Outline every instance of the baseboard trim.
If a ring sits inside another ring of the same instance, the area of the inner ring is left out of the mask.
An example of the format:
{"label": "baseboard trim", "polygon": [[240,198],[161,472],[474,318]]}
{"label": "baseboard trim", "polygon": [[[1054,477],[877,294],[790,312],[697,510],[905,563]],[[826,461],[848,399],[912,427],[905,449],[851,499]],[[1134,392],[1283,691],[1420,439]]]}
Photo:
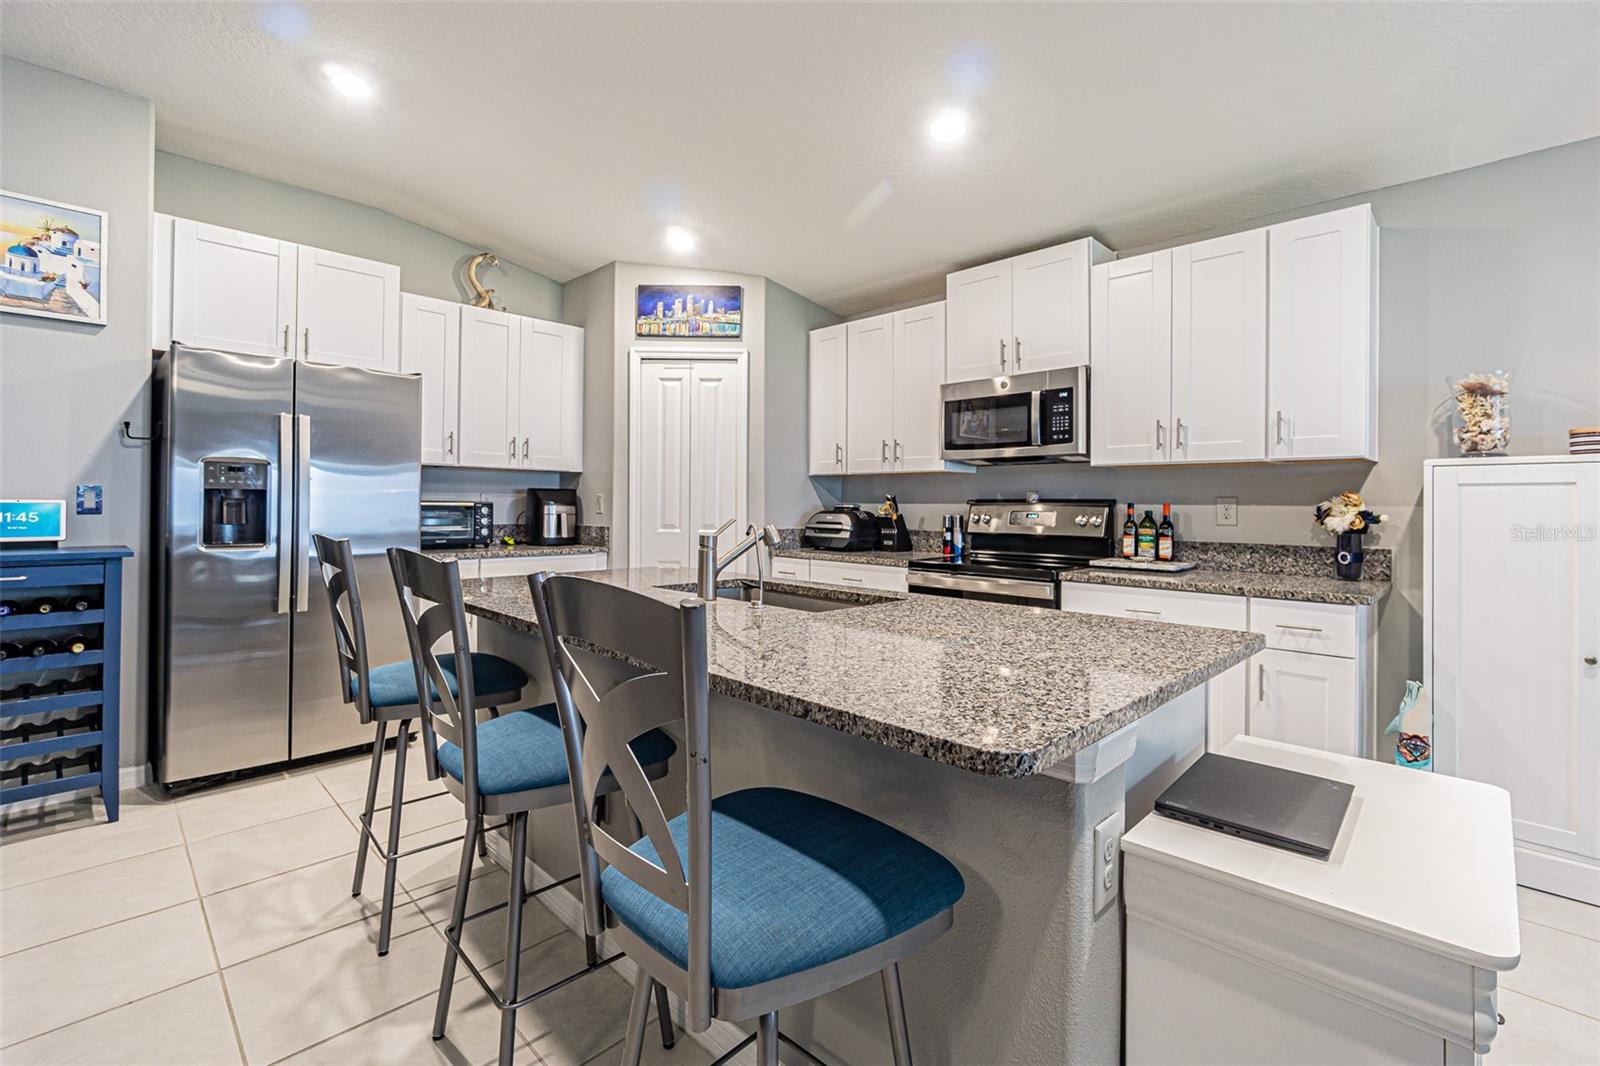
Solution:
{"label": "baseboard trim", "polygon": [[[689,1032],[683,1024],[683,1004],[675,997],[669,996],[674,1018],[680,1030],[719,1058],[747,1038],[748,1032],[728,1021],[712,1018],[709,1028],[701,1033]],[[582,906],[578,898],[558,888],[535,898],[570,929],[580,935],[584,932]],[[489,833],[488,848],[491,858],[504,869],[510,869],[509,845],[500,833]],[[526,864],[526,875],[531,886],[535,888],[552,883],[557,879],[529,858]],[[638,967],[633,960],[625,956],[613,964],[613,969],[631,985],[637,981]],[[604,934],[599,939],[602,954],[607,953]]]}
{"label": "baseboard trim", "polygon": [[150,784],[153,779],[150,764],[145,763],[137,766],[124,766],[119,769],[119,790],[124,792],[140,788]]}
{"label": "baseboard trim", "polygon": [[1551,853],[1534,847],[1520,844],[1515,848],[1515,862],[1518,883],[1527,887],[1577,900],[1592,905],[1600,905],[1600,864],[1580,856]]}

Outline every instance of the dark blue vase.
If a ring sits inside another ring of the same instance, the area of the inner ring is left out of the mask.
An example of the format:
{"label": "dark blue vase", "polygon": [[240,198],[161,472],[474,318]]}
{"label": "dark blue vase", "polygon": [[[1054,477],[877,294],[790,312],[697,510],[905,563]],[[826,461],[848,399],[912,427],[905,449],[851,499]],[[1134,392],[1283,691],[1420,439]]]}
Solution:
{"label": "dark blue vase", "polygon": [[1337,533],[1335,560],[1337,578],[1353,581],[1361,580],[1364,556],[1362,545],[1363,534],[1354,532]]}

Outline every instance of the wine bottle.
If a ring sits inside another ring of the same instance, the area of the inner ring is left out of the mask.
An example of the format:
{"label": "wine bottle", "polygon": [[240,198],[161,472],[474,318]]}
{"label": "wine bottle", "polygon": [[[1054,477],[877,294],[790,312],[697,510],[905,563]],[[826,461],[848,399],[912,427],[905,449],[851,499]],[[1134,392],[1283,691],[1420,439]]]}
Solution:
{"label": "wine bottle", "polygon": [[1130,502],[1127,506],[1127,512],[1122,532],[1122,557],[1129,559],[1135,558],[1137,529],[1134,513],[1134,505]]}
{"label": "wine bottle", "polygon": [[81,634],[72,634],[59,641],[59,651],[76,655],[81,654],[89,649],[89,638]]}
{"label": "wine bottle", "polygon": [[0,642],[0,659],[20,658],[26,656],[26,648],[19,642],[8,641],[6,642]]}
{"label": "wine bottle", "polygon": [[1136,540],[1136,554],[1139,559],[1148,560],[1155,560],[1157,551],[1157,525],[1150,509],[1146,509],[1137,525]]}
{"label": "wine bottle", "polygon": [[19,608],[17,602],[6,600],[8,601],[0,601],[0,617],[13,615],[17,613]]}
{"label": "wine bottle", "polygon": [[1157,531],[1157,559],[1170,562],[1174,557],[1175,547],[1175,527],[1171,519],[1171,503],[1166,501],[1163,505],[1163,515]]}
{"label": "wine bottle", "polygon": [[93,605],[87,595],[80,594],[75,594],[68,597],[63,601],[67,609],[80,612],[90,610]]}
{"label": "wine bottle", "polygon": [[41,657],[57,653],[57,643],[47,638],[38,638],[26,645],[26,655],[33,657]]}
{"label": "wine bottle", "polygon": [[47,598],[41,598],[33,601],[31,605],[33,613],[40,614],[47,614],[53,612],[56,608],[56,602]]}

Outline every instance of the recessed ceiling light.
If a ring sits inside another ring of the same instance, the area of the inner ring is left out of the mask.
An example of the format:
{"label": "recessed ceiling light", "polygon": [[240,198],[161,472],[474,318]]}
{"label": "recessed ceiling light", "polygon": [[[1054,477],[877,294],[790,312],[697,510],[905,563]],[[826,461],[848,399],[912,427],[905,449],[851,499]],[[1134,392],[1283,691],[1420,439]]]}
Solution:
{"label": "recessed ceiling light", "polygon": [[667,248],[675,252],[688,252],[693,250],[696,244],[696,235],[684,227],[674,225],[667,227],[664,233],[664,243]]}
{"label": "recessed ceiling light", "polygon": [[324,65],[322,69],[325,76],[333,88],[345,96],[356,99],[365,99],[373,95],[373,86],[364,78],[350,70],[336,64],[329,63]]}
{"label": "recessed ceiling light", "polygon": [[969,131],[970,122],[966,112],[958,108],[946,108],[936,112],[928,126],[928,134],[936,142],[942,144],[953,144],[963,140]]}

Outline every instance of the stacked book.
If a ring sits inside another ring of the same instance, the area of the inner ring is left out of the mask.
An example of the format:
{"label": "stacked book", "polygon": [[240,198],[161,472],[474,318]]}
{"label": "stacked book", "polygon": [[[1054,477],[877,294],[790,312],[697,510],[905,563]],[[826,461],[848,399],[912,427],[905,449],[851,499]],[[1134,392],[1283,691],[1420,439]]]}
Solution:
{"label": "stacked book", "polygon": [[1600,454],[1600,426],[1572,428],[1569,432],[1569,453],[1575,455]]}

